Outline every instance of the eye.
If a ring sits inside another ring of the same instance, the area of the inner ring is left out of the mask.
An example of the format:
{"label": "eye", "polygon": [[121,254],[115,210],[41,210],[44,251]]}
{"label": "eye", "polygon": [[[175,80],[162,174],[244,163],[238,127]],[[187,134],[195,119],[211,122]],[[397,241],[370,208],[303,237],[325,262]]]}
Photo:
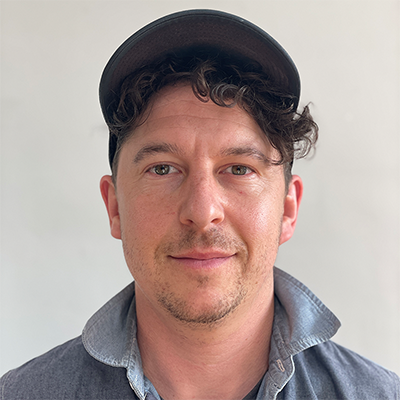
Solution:
{"label": "eye", "polygon": [[149,171],[158,175],[165,175],[169,174],[173,172],[178,172],[178,170],[174,167],[170,165],[166,164],[158,164],[160,165],[156,165],[150,168]]}
{"label": "eye", "polygon": [[249,167],[241,165],[234,165],[229,167],[225,170],[229,173],[231,173],[234,175],[245,175],[250,173],[253,172]]}

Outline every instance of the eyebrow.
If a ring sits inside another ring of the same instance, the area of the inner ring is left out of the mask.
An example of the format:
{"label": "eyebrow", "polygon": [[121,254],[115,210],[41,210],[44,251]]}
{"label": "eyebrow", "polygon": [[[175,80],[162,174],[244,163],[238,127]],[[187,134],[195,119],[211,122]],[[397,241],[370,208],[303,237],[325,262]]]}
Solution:
{"label": "eyebrow", "polygon": [[148,156],[154,155],[155,154],[166,153],[181,154],[183,153],[179,148],[177,145],[163,142],[161,143],[154,143],[148,144],[142,147],[137,153],[134,159],[134,163],[137,163],[141,161]]}
{"label": "eyebrow", "polygon": [[259,150],[253,147],[249,146],[244,146],[246,147],[232,147],[224,149],[220,152],[221,155],[226,156],[238,156],[242,155],[250,157],[268,164],[272,161]]}
{"label": "eyebrow", "polygon": [[[164,142],[159,143],[151,143],[144,146],[138,151],[134,159],[134,163],[138,163],[147,157],[153,155],[163,153],[169,153],[181,155],[183,152],[176,144],[172,144]],[[221,150],[220,155],[223,156],[247,156],[263,162],[268,164],[272,161],[267,157],[259,150],[253,147],[249,146],[243,147],[232,147]]]}

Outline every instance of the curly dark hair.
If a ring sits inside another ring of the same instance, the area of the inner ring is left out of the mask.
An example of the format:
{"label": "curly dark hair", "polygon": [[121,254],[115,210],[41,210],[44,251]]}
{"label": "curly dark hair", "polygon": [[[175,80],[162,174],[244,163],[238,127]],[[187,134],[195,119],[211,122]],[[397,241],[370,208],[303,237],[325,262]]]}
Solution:
{"label": "curly dark hair", "polygon": [[295,158],[303,158],[308,154],[318,138],[318,127],[311,116],[308,105],[299,114],[294,108],[295,98],[284,90],[262,71],[260,66],[249,60],[240,60],[220,52],[210,55],[210,51],[203,53],[198,50],[195,54],[183,56],[170,55],[151,65],[146,66],[125,78],[120,88],[120,92],[113,105],[114,109],[111,120],[108,124],[110,131],[110,140],[115,142],[115,153],[112,157],[112,173],[115,180],[118,166],[118,153],[127,139],[134,133],[134,129],[145,121],[145,114],[152,97],[164,87],[182,82],[190,84],[196,97],[200,100],[206,102],[210,100],[219,106],[228,107],[239,106],[251,115],[259,125],[273,147],[278,150],[281,157],[277,160],[270,160],[271,164],[284,164],[286,185],[291,181],[291,166]]}

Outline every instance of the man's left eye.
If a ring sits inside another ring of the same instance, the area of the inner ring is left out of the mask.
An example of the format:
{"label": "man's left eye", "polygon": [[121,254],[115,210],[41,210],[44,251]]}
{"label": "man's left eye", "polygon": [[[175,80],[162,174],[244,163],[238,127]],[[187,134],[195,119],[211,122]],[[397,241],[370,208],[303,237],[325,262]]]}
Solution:
{"label": "man's left eye", "polygon": [[234,175],[245,175],[251,173],[252,171],[250,168],[242,165],[234,165],[232,166],[228,167],[226,171],[231,173]]}

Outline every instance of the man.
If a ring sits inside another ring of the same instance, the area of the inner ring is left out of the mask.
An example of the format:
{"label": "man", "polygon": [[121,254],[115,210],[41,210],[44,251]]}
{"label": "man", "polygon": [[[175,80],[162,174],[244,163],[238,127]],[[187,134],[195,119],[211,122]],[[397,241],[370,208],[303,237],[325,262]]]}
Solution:
{"label": "man", "polygon": [[303,285],[274,266],[279,246],[293,235],[302,194],[302,180],[291,174],[292,159],[306,155],[316,140],[318,130],[307,108],[299,112],[300,80],[296,69],[288,54],[267,34],[241,18],[220,12],[199,10],[174,14],[152,23],[129,38],[115,53],[105,68],[100,85],[100,100],[106,122],[110,130],[109,157],[112,174],[101,179],[101,192],[109,215],[111,234],[122,241],[126,262],[136,282],[112,299],[89,320],[81,336],[10,372],[2,378],[2,399],[272,399],[276,398],[309,399],[394,399],[400,397],[400,382],[396,375],[331,342],[340,324],[334,315]]}

